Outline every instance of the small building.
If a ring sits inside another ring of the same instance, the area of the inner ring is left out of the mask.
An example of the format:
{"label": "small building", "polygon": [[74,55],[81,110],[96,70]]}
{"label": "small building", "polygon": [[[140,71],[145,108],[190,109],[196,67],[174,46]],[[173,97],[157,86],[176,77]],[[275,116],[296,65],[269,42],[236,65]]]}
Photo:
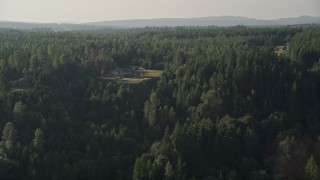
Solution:
{"label": "small building", "polygon": [[111,74],[115,77],[126,77],[131,76],[133,75],[131,69],[116,69],[116,70],[111,72]]}

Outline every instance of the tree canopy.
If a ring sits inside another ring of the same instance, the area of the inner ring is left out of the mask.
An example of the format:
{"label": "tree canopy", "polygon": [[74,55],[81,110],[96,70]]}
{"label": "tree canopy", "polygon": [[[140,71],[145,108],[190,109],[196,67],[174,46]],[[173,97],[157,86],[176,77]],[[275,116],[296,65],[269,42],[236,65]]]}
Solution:
{"label": "tree canopy", "polygon": [[[0,147],[0,179],[315,179],[319,179],[320,145],[320,41],[319,26],[269,27],[263,28],[238,26],[228,28],[206,27],[167,27],[159,28],[151,27],[134,29],[60,32],[5,29],[0,29],[0,128],[2,132]],[[127,83],[119,77],[109,78],[114,75],[137,68],[151,70],[162,70],[161,76],[137,83]],[[283,53],[275,52],[281,48]]]}

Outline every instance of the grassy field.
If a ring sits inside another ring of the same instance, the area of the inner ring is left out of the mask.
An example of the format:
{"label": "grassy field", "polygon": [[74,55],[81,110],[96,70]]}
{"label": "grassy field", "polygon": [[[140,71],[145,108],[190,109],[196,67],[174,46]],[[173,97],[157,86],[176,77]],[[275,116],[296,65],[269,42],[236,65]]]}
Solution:
{"label": "grassy field", "polygon": [[142,74],[142,76],[147,77],[160,77],[160,76],[162,73],[162,71],[158,70],[137,70],[133,71],[133,73],[140,74]]}
{"label": "grassy field", "polygon": [[150,78],[121,78],[123,79],[119,79],[118,81],[129,84],[136,84],[152,79]]}
{"label": "grassy field", "polygon": [[9,90],[12,92],[27,92],[32,88],[27,88],[17,87],[13,87]]}
{"label": "grassy field", "polygon": [[134,74],[136,74],[136,76],[131,77],[115,78],[117,77],[107,76],[100,76],[99,79],[104,80],[108,80],[120,82],[128,84],[137,84],[160,76],[162,73],[162,71],[158,70],[135,70],[131,72]]}

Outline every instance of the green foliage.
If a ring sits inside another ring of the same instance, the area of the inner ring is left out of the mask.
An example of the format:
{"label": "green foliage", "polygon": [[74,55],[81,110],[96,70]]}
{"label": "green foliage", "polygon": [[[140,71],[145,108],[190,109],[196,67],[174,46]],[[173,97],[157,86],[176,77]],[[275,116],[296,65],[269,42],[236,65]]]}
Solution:
{"label": "green foliage", "polygon": [[301,33],[294,36],[290,44],[290,48],[289,50],[290,54],[290,58],[300,64],[304,65],[308,68],[309,68],[315,63],[319,61],[320,57],[320,47],[319,38],[320,34],[318,29],[316,28],[311,28]]}
{"label": "green foliage", "polygon": [[[40,32],[0,29],[0,126],[4,129],[0,144],[0,179],[7,179],[267,179],[318,179],[319,163],[317,139],[320,131],[319,27],[290,27],[250,28],[240,26],[227,28],[202,27],[145,28],[125,30],[103,31],[53,32]],[[108,76],[122,69],[138,68],[163,70],[162,76],[136,84],[126,84],[116,81],[102,80],[99,76]],[[274,48],[290,43],[288,54],[281,56],[275,55]]]}
{"label": "green foliage", "polygon": [[17,131],[14,126],[13,123],[9,122],[7,122],[2,132],[1,150],[1,154],[5,156],[11,155],[15,150],[17,143]]}
{"label": "green foliage", "polygon": [[169,179],[167,180],[173,179],[174,171],[173,173],[173,168],[170,162],[171,161],[168,161],[165,167],[165,179]]}
{"label": "green foliage", "polygon": [[36,148],[42,148],[44,145],[44,138],[43,133],[41,129],[37,128],[35,131],[34,135],[33,144]]}
{"label": "green foliage", "polygon": [[305,171],[305,179],[314,180],[316,180],[320,178],[320,175],[319,168],[316,161],[315,161],[313,156],[311,156],[308,160],[307,164],[306,162]]}

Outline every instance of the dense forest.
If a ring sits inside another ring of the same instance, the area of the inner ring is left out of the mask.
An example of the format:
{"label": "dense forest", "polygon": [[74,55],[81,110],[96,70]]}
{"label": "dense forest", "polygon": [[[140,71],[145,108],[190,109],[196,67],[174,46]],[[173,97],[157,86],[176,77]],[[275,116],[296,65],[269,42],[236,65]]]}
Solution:
{"label": "dense forest", "polygon": [[[152,179],[204,179],[208,180],[229,179],[239,180],[246,179],[320,179],[320,26],[295,26],[259,28],[237,26],[228,28],[206,27],[178,27],[156,28],[152,27],[120,30],[103,30],[60,32],[5,29],[0,29],[0,129],[2,133],[0,145],[0,179],[133,179],[137,180]],[[103,78],[118,68],[140,67],[147,70],[162,70],[162,75],[139,83],[130,84],[116,79],[112,80]]]}

